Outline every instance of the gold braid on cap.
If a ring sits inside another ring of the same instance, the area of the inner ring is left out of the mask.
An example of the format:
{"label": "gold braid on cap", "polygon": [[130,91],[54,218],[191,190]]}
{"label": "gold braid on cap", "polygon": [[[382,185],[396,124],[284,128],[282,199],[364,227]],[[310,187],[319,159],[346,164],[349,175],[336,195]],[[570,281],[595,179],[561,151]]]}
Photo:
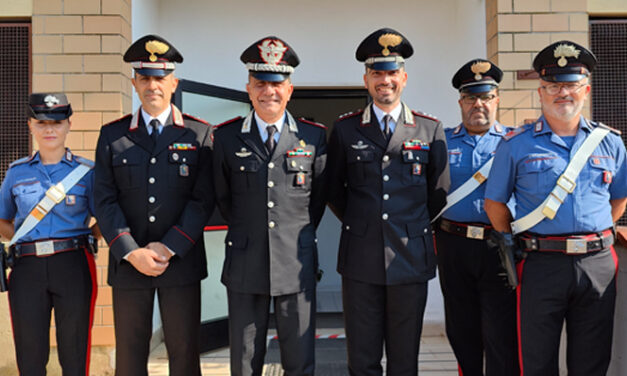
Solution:
{"label": "gold braid on cap", "polygon": [[382,35],[378,38],[378,43],[385,48],[381,51],[383,56],[387,56],[390,54],[389,47],[395,47],[399,45],[402,41],[403,40],[401,36],[396,34],[387,33]]}
{"label": "gold braid on cap", "polygon": [[560,44],[555,48],[554,53],[554,57],[559,59],[557,63],[561,68],[567,65],[567,57],[571,57],[578,58],[581,50],[577,50],[574,45],[564,44]]}
{"label": "gold braid on cap", "polygon": [[152,40],[145,43],[145,50],[151,54],[149,58],[150,61],[153,62],[157,61],[157,57],[155,54],[157,53],[162,55],[168,51],[170,47],[166,44],[157,40]]}

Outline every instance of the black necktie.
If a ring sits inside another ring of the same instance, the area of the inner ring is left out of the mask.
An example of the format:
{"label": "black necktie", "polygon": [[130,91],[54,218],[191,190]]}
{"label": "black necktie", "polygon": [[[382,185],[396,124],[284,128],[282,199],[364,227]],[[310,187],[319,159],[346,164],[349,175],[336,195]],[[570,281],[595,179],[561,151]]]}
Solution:
{"label": "black necktie", "polygon": [[267,126],[268,137],[265,143],[267,150],[270,155],[272,154],[276,144],[274,137],[274,136],[277,131],[277,127],[273,124]]}
{"label": "black necktie", "polygon": [[150,121],[150,125],[152,129],[151,138],[153,141],[156,146],[158,135],[159,137],[159,131],[158,127],[160,124],[159,120],[157,119],[153,119]]}
{"label": "black necktie", "polygon": [[385,140],[388,141],[389,141],[390,137],[391,137],[390,122],[392,119],[391,115],[387,114],[383,117],[384,126],[383,133]]}

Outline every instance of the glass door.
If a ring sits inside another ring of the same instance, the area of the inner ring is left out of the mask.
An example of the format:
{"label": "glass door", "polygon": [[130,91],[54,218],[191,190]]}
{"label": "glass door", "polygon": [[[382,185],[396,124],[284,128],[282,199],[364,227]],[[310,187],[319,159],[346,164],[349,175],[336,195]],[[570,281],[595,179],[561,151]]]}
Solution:
{"label": "glass door", "polygon": [[[204,238],[209,276],[201,282],[201,325],[200,338],[201,352],[205,352],[210,350],[228,345],[228,313],[226,289],[220,281],[225,249],[224,242],[227,230],[226,223],[216,209],[205,229]],[[221,123],[237,116],[245,116],[251,109],[247,92],[245,92],[187,80],[181,78],[177,91],[174,96],[173,101],[181,111],[203,119],[213,125]]]}

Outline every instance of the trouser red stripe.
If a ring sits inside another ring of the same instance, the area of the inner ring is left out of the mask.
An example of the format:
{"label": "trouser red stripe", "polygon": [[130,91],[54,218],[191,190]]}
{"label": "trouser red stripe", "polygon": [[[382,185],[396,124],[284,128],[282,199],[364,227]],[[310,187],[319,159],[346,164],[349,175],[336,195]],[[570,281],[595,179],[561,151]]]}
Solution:
{"label": "trouser red stripe", "polygon": [[87,344],[86,360],[86,364],[85,375],[89,376],[90,361],[91,349],[91,331],[93,326],[94,314],[94,310],[97,297],[97,289],[98,291],[96,269],[94,257],[88,250],[84,250],[88,265],[90,273],[92,284],[92,290],[90,306],[89,330]]}
{"label": "trouser red stripe", "polygon": [[518,285],[516,289],[517,299],[517,316],[518,352],[520,375],[523,376],[524,374],[521,338],[521,311],[520,307],[521,301],[521,289],[523,280],[522,279],[523,272],[525,260],[524,259],[517,264]]}

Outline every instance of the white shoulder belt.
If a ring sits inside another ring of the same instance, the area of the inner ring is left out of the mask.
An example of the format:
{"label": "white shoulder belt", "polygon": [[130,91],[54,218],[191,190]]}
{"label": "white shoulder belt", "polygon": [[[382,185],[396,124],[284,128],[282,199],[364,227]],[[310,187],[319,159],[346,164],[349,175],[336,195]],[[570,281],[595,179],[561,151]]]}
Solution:
{"label": "white shoulder belt", "polygon": [[552,220],[555,216],[559,208],[564,201],[568,194],[572,193],[576,186],[576,180],[587,161],[590,156],[606,135],[610,133],[609,129],[601,127],[596,127],[587,138],[572,158],[562,175],[558,179],[555,186],[546,199],[535,209],[525,216],[511,223],[511,226],[513,234],[518,234],[525,231],[539,223],[545,218]]}
{"label": "white shoulder belt", "polygon": [[447,203],[446,205],[431,222],[435,221],[448,209],[466,197],[487,180],[494,158],[492,157],[470,178],[447,196]]}
{"label": "white shoulder belt", "polygon": [[10,246],[14,244],[23,236],[29,232],[44,218],[55,205],[59,203],[65,198],[66,194],[81,178],[87,174],[91,167],[81,164],[73,169],[62,181],[51,187],[46,191],[45,195],[42,199],[29,214],[15,233],[8,246]]}

